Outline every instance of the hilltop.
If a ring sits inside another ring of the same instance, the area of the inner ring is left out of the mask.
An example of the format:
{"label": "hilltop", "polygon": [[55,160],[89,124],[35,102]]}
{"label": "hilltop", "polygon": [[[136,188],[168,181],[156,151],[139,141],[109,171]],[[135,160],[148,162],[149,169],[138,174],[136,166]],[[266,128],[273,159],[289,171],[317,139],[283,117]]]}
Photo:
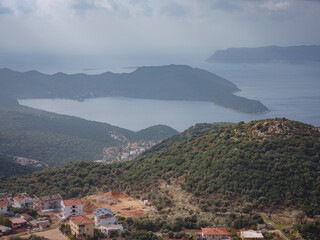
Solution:
{"label": "hilltop", "polygon": [[46,194],[58,192],[65,196],[71,197],[92,194],[98,190],[103,191],[111,191],[116,190],[140,196],[145,196],[154,201],[159,209],[166,208],[174,204],[166,190],[171,186],[179,186],[183,190],[192,194],[191,203],[198,206],[204,211],[215,211],[222,207],[227,211],[232,211],[245,203],[249,203],[257,209],[274,208],[286,206],[300,208],[310,216],[319,215],[320,197],[319,187],[320,175],[319,155],[320,143],[320,132],[313,126],[285,119],[268,119],[246,123],[240,123],[206,131],[199,135],[194,135],[186,138],[182,136],[180,140],[154,151],[151,151],[132,161],[107,165],[103,165],[91,162],[83,162],[69,163],[64,166],[44,170],[25,177],[15,177],[4,183],[0,191],[25,192],[32,194]]}
{"label": "hilltop", "polygon": [[320,45],[314,45],[312,46],[292,46],[288,47],[272,46],[253,48],[231,48],[224,50],[218,50],[211,56],[206,61],[214,63],[216,62],[221,63],[307,63],[320,62]]}
{"label": "hilltop", "polygon": [[245,113],[262,113],[268,111],[268,108],[258,101],[234,95],[239,90],[236,85],[229,81],[208,71],[183,65],[170,65],[166,66],[160,66],[140,67],[131,73],[116,74],[109,72],[96,75],[78,74],[70,74],[58,73],[51,75],[45,74],[35,71],[31,71],[22,73],[6,69],[0,69],[0,94],[22,99],[31,98],[63,98],[81,100],[92,98],[118,96],[149,99],[166,100],[174,100],[205,101],[210,102]]}
{"label": "hilltop", "polygon": [[178,133],[176,130],[164,125],[153,126],[143,130],[136,132],[107,124],[59,114],[52,113],[27,107],[20,106],[16,100],[12,98],[0,95],[0,153],[7,155],[18,156],[33,159],[47,163],[51,166],[60,165],[64,164],[70,161],[77,161],[81,160],[88,161],[102,159],[103,149],[110,146],[117,146],[124,143],[113,138],[110,134],[110,132],[116,133],[125,136],[128,141],[159,141],[172,136]]}

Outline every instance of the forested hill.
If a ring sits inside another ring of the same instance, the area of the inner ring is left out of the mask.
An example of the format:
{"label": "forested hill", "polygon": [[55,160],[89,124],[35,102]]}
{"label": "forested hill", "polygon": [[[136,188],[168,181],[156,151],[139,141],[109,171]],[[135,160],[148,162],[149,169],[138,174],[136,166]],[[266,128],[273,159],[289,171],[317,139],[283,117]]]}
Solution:
{"label": "forested hill", "polygon": [[116,146],[122,143],[109,136],[111,131],[124,135],[130,141],[147,141],[151,140],[158,141],[173,136],[179,132],[167,126],[161,125],[154,126],[137,132],[135,132],[108,124],[85,120],[80,118],[57,114],[18,105],[17,100],[0,95],[0,153],[15,156],[19,156],[38,160],[47,163],[52,166],[59,165],[72,161],[84,160],[85,161],[102,159],[103,148],[110,146]]}
{"label": "forested hill", "polygon": [[272,46],[253,48],[231,48],[224,50],[218,50],[210,57],[206,61],[214,63],[216,62],[221,63],[307,63],[320,62],[320,45],[314,45],[312,46],[292,46],[288,47]]}
{"label": "forested hill", "polygon": [[111,190],[121,190],[131,194],[138,193],[142,196],[150,192],[159,191],[159,183],[167,182],[167,184],[181,184],[182,188],[194,195],[195,203],[200,204],[202,209],[207,211],[217,206],[222,206],[215,200],[223,199],[225,206],[231,210],[233,204],[243,204],[244,201],[252,203],[257,208],[284,206],[298,207],[304,210],[310,216],[320,214],[320,166],[319,161],[320,133],[315,127],[298,122],[282,119],[268,119],[218,128],[202,134],[177,141],[161,150],[146,154],[137,159],[128,162],[105,165],[94,163],[79,162],[34,173],[30,176],[14,178],[2,185],[1,191],[27,192],[44,194],[57,192],[70,197],[79,195],[83,196],[98,189],[106,191]]}
{"label": "forested hill", "polygon": [[166,148],[172,145],[177,142],[188,139],[188,138],[195,137],[202,134],[207,133],[213,130],[217,130],[217,129],[234,125],[234,123],[228,122],[216,122],[214,123],[198,123],[195,125],[190,127],[186,130],[181,133],[174,135],[171,137],[164,140],[163,141],[147,151],[147,153],[150,153],[158,151],[164,148]]}
{"label": "forested hill", "polygon": [[119,74],[108,72],[96,75],[78,74],[69,74],[59,73],[51,75],[45,74],[35,71],[24,72],[24,73],[13,71],[9,69],[0,69],[0,94],[6,95],[16,98],[64,98],[82,100],[88,98],[118,96],[149,99],[170,100],[182,100],[203,101],[212,102],[222,106],[246,113],[261,113],[267,111],[267,107],[257,101],[234,95],[234,93],[240,90],[231,82],[210,72],[200,69],[182,65],[167,65],[169,66],[141,67],[131,73]]}

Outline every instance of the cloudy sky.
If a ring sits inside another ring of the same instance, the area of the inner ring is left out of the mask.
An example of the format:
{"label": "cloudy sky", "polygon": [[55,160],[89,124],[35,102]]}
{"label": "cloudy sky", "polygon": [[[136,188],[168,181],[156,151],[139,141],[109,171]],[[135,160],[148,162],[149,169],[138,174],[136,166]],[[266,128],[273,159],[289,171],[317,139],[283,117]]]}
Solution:
{"label": "cloudy sky", "polygon": [[316,0],[0,0],[0,55],[16,55],[23,54],[34,55],[124,55],[181,54],[185,53],[205,54],[210,55],[214,50],[232,47],[250,47],[270,45],[301,45],[320,44],[320,1]]}

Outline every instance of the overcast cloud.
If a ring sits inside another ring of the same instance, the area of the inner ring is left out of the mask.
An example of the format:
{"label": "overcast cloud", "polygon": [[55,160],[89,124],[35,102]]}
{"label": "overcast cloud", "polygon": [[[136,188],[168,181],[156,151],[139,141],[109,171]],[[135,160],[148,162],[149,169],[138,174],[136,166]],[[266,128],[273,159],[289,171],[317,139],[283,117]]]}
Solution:
{"label": "overcast cloud", "polygon": [[120,54],[157,54],[206,53],[211,54],[214,50],[232,47],[250,47],[270,45],[301,45],[320,44],[320,1],[316,0],[149,0],[33,0],[0,0],[0,54],[52,54],[56,55],[73,54],[93,55]]}

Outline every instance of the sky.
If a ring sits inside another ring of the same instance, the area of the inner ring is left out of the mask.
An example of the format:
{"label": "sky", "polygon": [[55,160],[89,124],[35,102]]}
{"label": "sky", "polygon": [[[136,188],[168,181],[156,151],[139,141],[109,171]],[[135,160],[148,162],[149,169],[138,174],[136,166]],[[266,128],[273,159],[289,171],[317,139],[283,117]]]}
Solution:
{"label": "sky", "polygon": [[210,56],[215,50],[233,47],[252,47],[274,45],[286,46],[297,45],[309,45],[320,44],[320,0],[0,0],[0,56],[17,56],[21,55],[36,56],[65,56],[72,55],[95,56],[116,56],[169,55],[199,54]]}

